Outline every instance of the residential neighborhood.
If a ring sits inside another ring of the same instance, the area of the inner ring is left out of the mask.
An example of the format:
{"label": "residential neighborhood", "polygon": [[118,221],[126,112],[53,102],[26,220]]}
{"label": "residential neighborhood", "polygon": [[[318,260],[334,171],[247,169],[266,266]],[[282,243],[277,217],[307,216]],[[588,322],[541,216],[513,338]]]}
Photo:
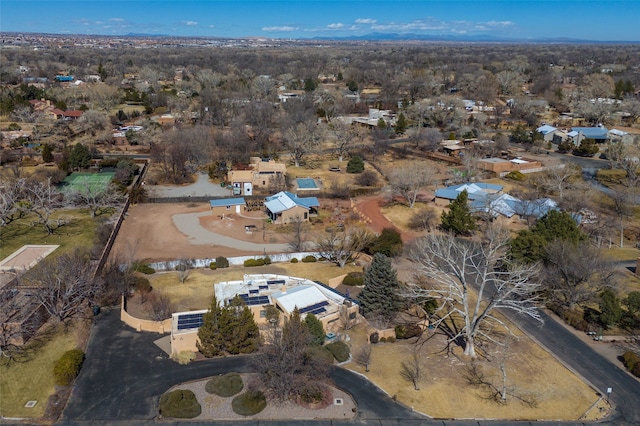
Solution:
{"label": "residential neighborhood", "polygon": [[82,424],[100,422],[335,422],[339,424],[454,424],[458,421],[563,424],[637,424],[640,420],[640,68],[638,44],[416,43],[341,40],[219,39],[142,36],[106,37],[3,33],[0,67],[0,423]]}

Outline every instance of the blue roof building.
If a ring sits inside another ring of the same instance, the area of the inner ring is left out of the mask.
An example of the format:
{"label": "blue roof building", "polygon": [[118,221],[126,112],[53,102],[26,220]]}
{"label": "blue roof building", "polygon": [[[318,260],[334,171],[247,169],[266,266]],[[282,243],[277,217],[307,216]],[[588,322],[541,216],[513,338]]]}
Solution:
{"label": "blue roof building", "polygon": [[264,204],[268,215],[271,220],[276,223],[288,223],[297,219],[308,221],[311,214],[317,214],[317,209],[320,205],[317,197],[298,197],[297,195],[287,191],[282,191],[272,196],[266,197]]}
{"label": "blue roof building", "polygon": [[216,199],[210,200],[210,207],[213,215],[221,215],[223,218],[225,214],[240,213],[246,205],[244,198],[240,197],[234,198],[228,198]]}
{"label": "blue roof building", "polygon": [[606,143],[609,139],[609,132],[607,128],[603,127],[573,127],[571,133],[570,131],[569,136],[573,138],[574,144],[579,144],[582,140],[586,138],[593,139],[598,143]]}
{"label": "blue roof building", "polygon": [[451,186],[445,188],[437,189],[435,193],[436,198],[444,199],[452,201],[456,199],[460,193],[466,190],[468,194],[468,199],[471,201],[484,198],[489,194],[501,192],[503,187],[499,185],[481,182],[475,183],[468,183]]}

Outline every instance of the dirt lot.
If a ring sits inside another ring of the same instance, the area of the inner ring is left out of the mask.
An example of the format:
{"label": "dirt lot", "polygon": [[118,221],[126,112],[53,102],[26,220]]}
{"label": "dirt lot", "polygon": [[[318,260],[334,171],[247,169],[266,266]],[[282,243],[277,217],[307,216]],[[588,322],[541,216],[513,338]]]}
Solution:
{"label": "dirt lot", "polygon": [[[210,207],[204,203],[190,203],[170,204],[159,203],[132,205],[117,237],[112,253],[112,257],[117,256],[142,260],[155,261],[172,260],[178,258],[201,258],[223,256],[228,257],[259,254],[264,252],[242,250],[217,244],[214,240],[207,244],[194,244],[187,235],[179,231],[172,219],[176,214],[208,212]],[[244,241],[260,244],[286,244],[288,236],[286,227],[265,222],[266,216],[259,212],[246,212],[242,216],[235,214],[221,219],[217,216],[206,214],[199,218],[200,226],[211,232]],[[322,206],[316,224],[308,229],[308,239],[311,240],[315,232],[323,232],[329,224],[348,221],[352,218],[349,200],[320,200]],[[245,225],[256,225],[254,232],[245,232]]]}

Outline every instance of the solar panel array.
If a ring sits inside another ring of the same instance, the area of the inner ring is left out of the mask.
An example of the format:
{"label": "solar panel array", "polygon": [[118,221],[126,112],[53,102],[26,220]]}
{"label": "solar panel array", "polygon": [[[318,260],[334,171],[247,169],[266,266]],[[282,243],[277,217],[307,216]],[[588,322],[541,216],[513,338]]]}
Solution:
{"label": "solar panel array", "polygon": [[248,306],[259,305],[263,305],[268,304],[270,303],[269,298],[268,296],[255,296],[251,297],[247,294],[240,294],[238,295]]}
{"label": "solar panel array", "polygon": [[327,310],[322,307],[330,305],[327,301],[324,301],[308,306],[300,310],[300,314],[309,313],[314,313],[314,316],[315,315],[314,311],[319,310],[317,309],[322,308],[322,311],[318,312],[319,313],[326,311]]}
{"label": "solar panel array", "polygon": [[262,290],[268,290],[268,285],[259,285],[259,289]]}
{"label": "solar panel array", "polygon": [[284,284],[287,282],[283,279],[280,279],[276,280],[267,280],[267,284],[270,285],[275,285]]}
{"label": "solar panel array", "polygon": [[324,307],[320,307],[308,312],[307,313],[315,315],[318,315],[327,311],[326,310]]}
{"label": "solar panel array", "polygon": [[177,329],[180,330],[190,329],[197,328],[201,327],[203,323],[203,313],[199,313],[197,314],[191,314],[179,315],[178,320]]}

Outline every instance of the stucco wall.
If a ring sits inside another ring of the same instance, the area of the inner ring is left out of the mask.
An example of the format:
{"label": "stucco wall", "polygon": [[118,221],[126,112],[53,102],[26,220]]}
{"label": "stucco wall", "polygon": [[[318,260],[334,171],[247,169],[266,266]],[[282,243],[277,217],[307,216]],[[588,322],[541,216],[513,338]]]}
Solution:
{"label": "stucco wall", "polygon": [[121,306],[121,321],[138,331],[147,331],[161,333],[171,333],[172,322],[171,318],[161,321],[155,321],[139,319],[132,316],[126,312],[126,302],[123,296]]}

